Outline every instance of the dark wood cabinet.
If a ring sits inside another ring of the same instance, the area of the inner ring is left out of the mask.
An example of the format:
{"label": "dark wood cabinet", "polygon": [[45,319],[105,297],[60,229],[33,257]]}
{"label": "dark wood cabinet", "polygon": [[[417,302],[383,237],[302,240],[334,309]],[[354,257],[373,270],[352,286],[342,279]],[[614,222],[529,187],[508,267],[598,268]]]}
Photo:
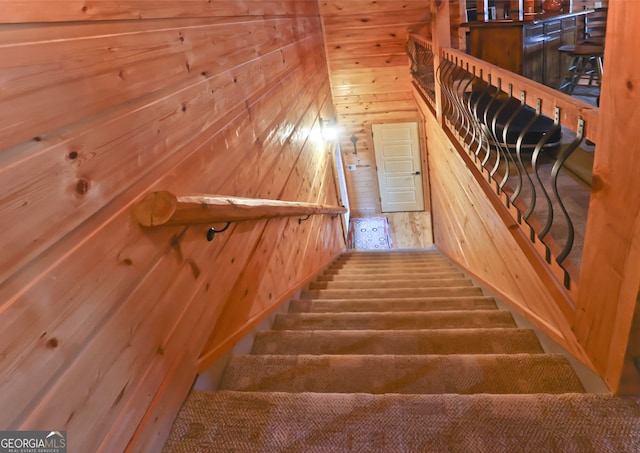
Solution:
{"label": "dark wood cabinet", "polygon": [[575,43],[576,25],[575,17],[554,20],[534,25],[525,25],[523,31],[525,35],[523,53],[523,67],[522,74],[531,79],[552,87],[557,87],[565,70],[569,63],[565,57],[558,50],[560,46]]}
{"label": "dark wood cabinet", "polygon": [[551,19],[530,22],[500,21],[481,23],[476,26],[470,24],[470,53],[474,56],[546,85],[556,88],[569,63],[566,57],[559,52],[559,46],[575,43],[576,35],[576,16],[564,17],[559,16]]}
{"label": "dark wood cabinet", "polygon": [[523,51],[522,64],[520,73],[526,77],[537,81],[542,82],[544,71],[545,47],[544,24],[523,26],[523,32],[524,36],[522,52]]}

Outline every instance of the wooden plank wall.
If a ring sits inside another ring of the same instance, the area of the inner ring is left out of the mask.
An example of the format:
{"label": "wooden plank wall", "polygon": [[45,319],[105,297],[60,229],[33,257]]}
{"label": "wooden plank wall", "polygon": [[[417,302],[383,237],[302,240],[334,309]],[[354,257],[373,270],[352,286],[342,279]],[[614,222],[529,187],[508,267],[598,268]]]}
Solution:
{"label": "wooden plank wall", "polygon": [[[333,98],[341,131],[340,142],[345,166],[356,165],[356,171],[346,170],[347,185],[351,210],[355,216],[381,212],[373,146],[371,125],[377,123],[388,123],[419,120],[416,107],[412,97],[408,58],[404,49],[408,29],[429,37],[430,8],[428,0],[319,0],[320,12],[322,17]],[[357,154],[353,153],[352,135],[356,137]]]}
{"label": "wooden plank wall", "polygon": [[330,153],[313,138],[319,134],[318,117],[334,115],[317,2],[312,0],[217,1],[173,0],[145,1],[5,0],[0,3],[0,201],[0,403],[0,429],[67,429],[70,451],[159,451],[173,418],[204,361],[212,359],[332,259],[344,246],[341,221],[320,215],[298,225],[297,218],[238,223],[209,243],[204,239],[208,226],[143,229],[132,220],[131,205],[149,191],[166,189],[178,193],[204,193],[338,204]]}

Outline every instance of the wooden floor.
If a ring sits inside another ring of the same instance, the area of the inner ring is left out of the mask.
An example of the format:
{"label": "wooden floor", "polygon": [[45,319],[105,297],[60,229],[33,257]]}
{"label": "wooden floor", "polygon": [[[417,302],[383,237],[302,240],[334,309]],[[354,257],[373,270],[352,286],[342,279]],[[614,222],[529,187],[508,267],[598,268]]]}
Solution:
{"label": "wooden floor", "polygon": [[393,248],[399,249],[410,248],[429,248],[433,246],[433,239],[431,217],[430,212],[425,211],[421,212],[410,212],[384,213],[361,215],[352,214],[352,217],[387,217],[389,224]]}

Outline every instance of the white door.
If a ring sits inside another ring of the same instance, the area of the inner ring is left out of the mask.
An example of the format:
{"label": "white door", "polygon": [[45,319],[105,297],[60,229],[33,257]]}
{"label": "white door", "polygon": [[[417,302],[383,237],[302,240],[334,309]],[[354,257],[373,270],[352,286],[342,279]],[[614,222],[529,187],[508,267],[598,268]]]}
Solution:
{"label": "white door", "polygon": [[424,204],[420,154],[417,122],[405,123],[379,124],[372,125],[378,178],[380,189],[381,207],[383,212],[424,211]]}

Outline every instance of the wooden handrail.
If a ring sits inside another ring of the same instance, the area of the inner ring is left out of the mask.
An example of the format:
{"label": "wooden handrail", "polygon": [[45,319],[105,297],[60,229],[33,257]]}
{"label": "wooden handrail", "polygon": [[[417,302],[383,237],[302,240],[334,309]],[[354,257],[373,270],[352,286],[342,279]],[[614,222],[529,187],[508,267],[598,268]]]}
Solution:
{"label": "wooden handrail", "polygon": [[165,225],[205,224],[271,218],[314,215],[321,214],[339,215],[348,212],[345,207],[299,202],[224,196],[202,195],[186,195],[178,196],[166,191],[150,192],[134,206],[134,215],[139,224],[147,227]]}

